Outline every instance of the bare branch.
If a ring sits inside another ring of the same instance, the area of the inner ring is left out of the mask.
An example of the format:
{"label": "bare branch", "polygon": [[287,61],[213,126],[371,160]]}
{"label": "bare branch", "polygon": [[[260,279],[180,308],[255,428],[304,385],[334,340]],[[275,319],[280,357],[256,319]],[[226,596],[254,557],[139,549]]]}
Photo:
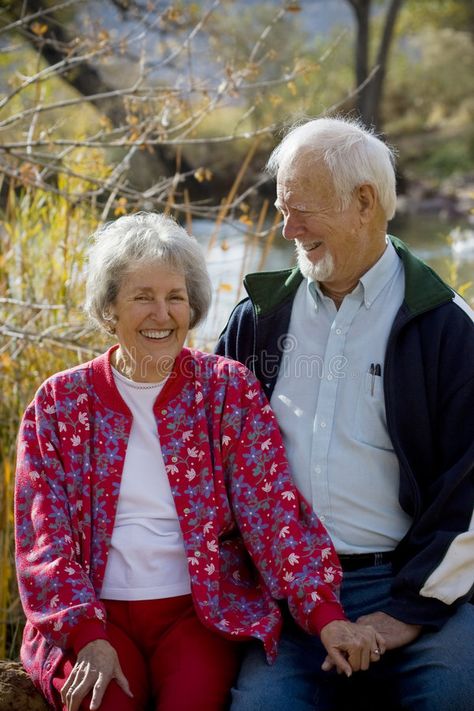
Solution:
{"label": "bare branch", "polygon": [[65,0],[65,2],[59,3],[57,5],[43,8],[36,12],[26,15],[19,19],[1,27],[0,28],[0,35],[26,25],[38,18],[42,18],[58,11],[74,5],[80,4],[83,0]]}

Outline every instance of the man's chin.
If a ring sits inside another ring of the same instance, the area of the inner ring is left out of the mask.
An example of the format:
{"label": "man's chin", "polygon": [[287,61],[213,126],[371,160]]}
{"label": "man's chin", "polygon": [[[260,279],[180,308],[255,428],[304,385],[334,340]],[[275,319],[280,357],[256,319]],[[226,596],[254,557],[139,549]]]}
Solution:
{"label": "man's chin", "polygon": [[333,272],[334,264],[331,255],[327,254],[316,263],[311,262],[304,252],[303,250],[297,248],[297,263],[300,270],[304,277],[314,281],[323,282],[329,279]]}

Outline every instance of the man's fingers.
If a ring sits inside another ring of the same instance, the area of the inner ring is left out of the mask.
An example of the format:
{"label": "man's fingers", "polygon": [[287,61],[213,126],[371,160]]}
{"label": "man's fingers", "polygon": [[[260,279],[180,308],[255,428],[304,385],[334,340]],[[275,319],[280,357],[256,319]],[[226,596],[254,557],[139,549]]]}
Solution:
{"label": "man's fingers", "polygon": [[377,647],[376,647],[379,651],[382,656],[387,650],[385,639],[380,633],[376,632],[375,634]]}
{"label": "man's fingers", "polygon": [[381,654],[380,649],[376,648],[370,651],[370,659],[371,663],[379,662],[381,658]]}
{"label": "man's fingers", "polygon": [[359,670],[365,671],[369,668],[371,660],[372,652],[370,647],[365,647],[361,649],[359,657]]}

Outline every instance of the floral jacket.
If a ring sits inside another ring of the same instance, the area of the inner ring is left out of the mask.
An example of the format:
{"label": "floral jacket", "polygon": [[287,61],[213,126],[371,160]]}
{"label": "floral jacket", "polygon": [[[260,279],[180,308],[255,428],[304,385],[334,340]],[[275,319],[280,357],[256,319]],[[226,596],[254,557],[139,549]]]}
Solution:
{"label": "floral jacket", "polygon": [[[327,533],[292,484],[277,424],[255,377],[240,363],[185,348],[175,362],[174,369],[154,406],[160,441],[187,553],[192,593],[197,614],[206,626],[238,640],[260,638],[270,661],[275,657],[282,616],[276,599],[287,599],[292,615],[305,630],[317,634],[328,621],[345,618],[337,597],[341,574],[338,560]],[[15,504],[17,566],[20,594],[27,620],[21,653],[22,663],[37,686],[54,706],[50,682],[63,655],[97,638],[107,638],[104,607],[99,597],[106,565],[132,417],[113,381],[109,352],[92,361],[51,377],[42,385],[24,415],[19,436]]]}

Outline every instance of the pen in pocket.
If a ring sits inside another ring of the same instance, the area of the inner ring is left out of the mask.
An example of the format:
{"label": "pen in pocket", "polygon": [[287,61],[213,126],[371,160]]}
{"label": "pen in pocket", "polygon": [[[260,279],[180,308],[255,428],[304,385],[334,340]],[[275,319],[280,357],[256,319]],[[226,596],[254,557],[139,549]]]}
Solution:
{"label": "pen in pocket", "polygon": [[380,377],[381,375],[381,365],[377,363],[378,364],[371,363],[369,370],[369,373],[371,377],[371,395],[373,398],[375,387],[376,377]]}

